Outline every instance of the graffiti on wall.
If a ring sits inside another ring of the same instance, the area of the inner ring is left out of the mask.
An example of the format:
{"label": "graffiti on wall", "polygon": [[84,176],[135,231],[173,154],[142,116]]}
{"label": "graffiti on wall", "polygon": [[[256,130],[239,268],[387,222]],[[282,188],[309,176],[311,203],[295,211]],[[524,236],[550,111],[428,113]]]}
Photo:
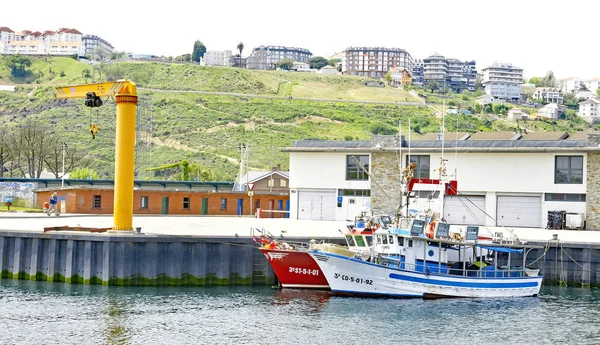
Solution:
{"label": "graffiti on wall", "polygon": [[0,201],[5,199],[9,197],[15,200],[15,201],[19,200],[23,202],[24,206],[31,207],[34,203],[35,195],[34,190],[38,189],[38,183],[24,182],[0,182]]}

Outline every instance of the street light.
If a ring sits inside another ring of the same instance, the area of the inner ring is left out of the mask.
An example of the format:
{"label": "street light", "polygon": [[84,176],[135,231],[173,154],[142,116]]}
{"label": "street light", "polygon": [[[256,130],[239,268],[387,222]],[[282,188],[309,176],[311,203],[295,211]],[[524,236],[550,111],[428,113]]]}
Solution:
{"label": "street light", "polygon": [[65,149],[68,147],[66,142],[64,142],[61,144],[62,154],[62,165],[61,188],[64,188],[64,184],[65,168]]}

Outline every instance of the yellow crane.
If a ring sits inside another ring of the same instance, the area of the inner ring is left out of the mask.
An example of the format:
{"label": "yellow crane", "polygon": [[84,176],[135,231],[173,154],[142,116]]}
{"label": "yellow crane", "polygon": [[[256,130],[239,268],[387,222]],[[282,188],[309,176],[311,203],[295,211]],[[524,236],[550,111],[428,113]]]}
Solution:
{"label": "yellow crane", "polygon": [[[56,99],[85,98],[85,106],[98,107],[102,105],[101,97],[115,97],[117,111],[116,118],[115,175],[114,202],[114,230],[125,231],[132,231],[134,174],[135,131],[136,111],[138,97],[135,83],[126,79],[109,82],[60,87],[56,88]],[[97,126],[92,125],[90,130],[94,136],[97,131]]]}

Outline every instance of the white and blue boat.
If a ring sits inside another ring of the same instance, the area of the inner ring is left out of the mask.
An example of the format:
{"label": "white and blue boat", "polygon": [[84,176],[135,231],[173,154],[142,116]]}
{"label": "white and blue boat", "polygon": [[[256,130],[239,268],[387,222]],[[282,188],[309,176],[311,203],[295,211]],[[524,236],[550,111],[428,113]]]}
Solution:
{"label": "white and blue boat", "polygon": [[433,234],[425,234],[426,222],[422,220],[411,219],[409,229],[381,228],[374,233],[374,246],[371,253],[359,253],[352,257],[343,256],[316,250],[308,251],[319,266],[326,278],[332,291],[337,294],[374,297],[395,297],[432,298],[459,297],[484,298],[537,296],[540,290],[543,278],[539,273],[539,269],[530,269],[525,266],[528,251],[534,247],[520,244],[495,243],[491,241],[480,241],[478,235],[479,227],[468,227],[465,239],[458,239],[454,236],[450,236],[450,227],[447,223],[437,222],[432,224]]}

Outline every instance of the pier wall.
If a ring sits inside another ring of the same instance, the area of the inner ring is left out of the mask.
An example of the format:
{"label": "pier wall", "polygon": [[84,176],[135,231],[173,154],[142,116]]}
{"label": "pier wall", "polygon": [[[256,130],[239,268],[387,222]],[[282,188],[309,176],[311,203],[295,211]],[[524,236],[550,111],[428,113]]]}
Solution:
{"label": "pier wall", "polygon": [[182,236],[127,235],[43,233],[0,231],[0,274],[2,278],[24,279],[73,283],[114,285],[276,285],[276,277],[264,256],[250,238],[221,238],[217,237],[205,238]]}

